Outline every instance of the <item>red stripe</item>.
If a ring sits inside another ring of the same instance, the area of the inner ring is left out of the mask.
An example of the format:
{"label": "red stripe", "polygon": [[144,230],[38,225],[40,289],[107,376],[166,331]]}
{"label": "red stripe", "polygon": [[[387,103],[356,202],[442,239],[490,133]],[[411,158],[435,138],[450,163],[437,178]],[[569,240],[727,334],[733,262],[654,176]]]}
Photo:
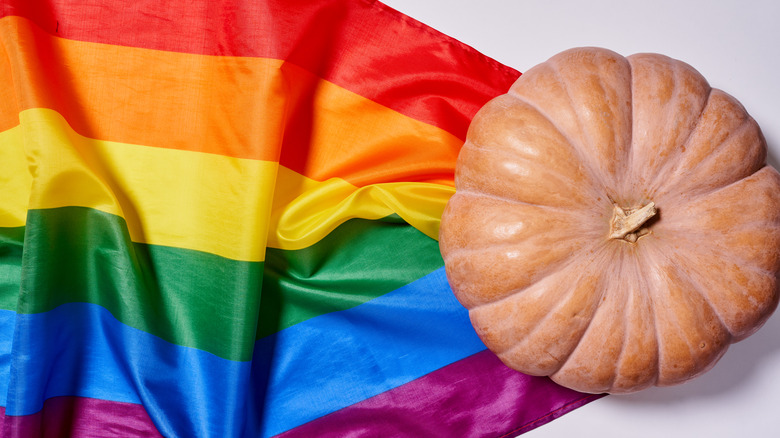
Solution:
{"label": "red stripe", "polygon": [[7,438],[42,437],[40,438],[57,437],[85,438],[90,437],[161,437],[142,405],[68,396],[50,398],[45,402],[42,410],[35,414],[23,416],[5,416],[5,408],[0,408],[0,435]]}
{"label": "red stripe", "polygon": [[138,0],[25,0],[3,5],[0,16],[19,15],[32,20],[50,34],[76,40],[207,55],[264,57],[286,60],[340,86],[418,120],[437,126],[463,139],[469,122],[477,110],[489,99],[505,92],[519,75],[517,71],[486,57],[475,50],[378,2],[367,0],[228,0],[217,2]]}
{"label": "red stripe", "polygon": [[378,436],[460,436],[483,437],[513,436],[545,424],[578,407],[597,399],[603,395],[583,394],[560,386],[545,377],[533,377],[516,372],[503,365],[491,352],[483,351],[411,382],[278,435],[279,438],[308,437]]}

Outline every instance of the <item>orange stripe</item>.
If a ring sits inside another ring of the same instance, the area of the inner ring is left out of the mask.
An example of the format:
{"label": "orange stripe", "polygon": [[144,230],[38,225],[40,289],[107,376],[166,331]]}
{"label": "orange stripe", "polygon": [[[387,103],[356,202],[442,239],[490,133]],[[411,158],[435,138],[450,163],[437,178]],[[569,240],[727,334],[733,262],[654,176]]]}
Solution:
{"label": "orange stripe", "polygon": [[227,57],[211,57],[72,41],[50,36],[28,21],[17,17],[6,17],[0,21],[0,35],[6,41],[20,110],[35,108],[52,109],[65,116],[69,124],[81,135],[96,139],[219,154],[242,158],[278,161],[279,144],[272,139],[279,139],[283,119],[285,88],[282,77],[277,73],[282,61]]}
{"label": "orange stripe", "polygon": [[[0,34],[6,42],[19,109],[48,108],[60,112],[78,134],[95,139],[218,154],[234,157],[275,161],[280,160],[286,167],[316,180],[338,177],[358,186],[380,182],[407,181],[435,182],[451,185],[455,160],[462,141],[440,128],[415,120],[321,79],[293,65],[267,58],[220,57],[162,51],[68,40],[49,35],[27,20],[19,17],[5,17],[0,22]],[[12,124],[6,114],[0,126],[13,126],[18,123],[18,115]]]}
{"label": "orange stripe", "polygon": [[[16,104],[16,96],[14,88],[10,84],[14,84],[10,65],[7,61],[9,57],[5,47],[2,43],[2,38],[0,38],[0,102],[3,102],[0,105],[0,132],[6,131],[18,125],[19,121],[18,114],[19,110]],[[0,20],[0,33],[2,30],[2,20]]]}

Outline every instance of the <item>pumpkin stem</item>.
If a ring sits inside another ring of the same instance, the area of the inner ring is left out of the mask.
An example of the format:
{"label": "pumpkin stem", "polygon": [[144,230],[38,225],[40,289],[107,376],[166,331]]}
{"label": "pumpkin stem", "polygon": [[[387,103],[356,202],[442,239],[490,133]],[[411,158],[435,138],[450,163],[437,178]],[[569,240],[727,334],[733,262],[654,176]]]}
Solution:
{"label": "pumpkin stem", "polygon": [[[641,208],[635,209],[624,209],[614,204],[613,215],[610,225],[610,233],[608,237],[611,239],[623,239],[633,243],[641,236],[648,233],[646,229],[639,230],[640,227],[656,214],[657,210],[654,203],[650,203]],[[639,232],[635,233],[638,229]]]}

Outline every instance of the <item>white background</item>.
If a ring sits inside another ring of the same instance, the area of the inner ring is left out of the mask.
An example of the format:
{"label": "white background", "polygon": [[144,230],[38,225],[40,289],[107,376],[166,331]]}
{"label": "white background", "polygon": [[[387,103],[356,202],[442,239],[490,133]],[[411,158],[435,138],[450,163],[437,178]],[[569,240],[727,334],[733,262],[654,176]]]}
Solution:
{"label": "white background", "polygon": [[[761,127],[769,145],[769,162],[778,169],[780,161],[780,1],[718,1],[661,0],[647,1],[589,0],[574,1],[536,0],[384,0],[386,4],[441,31],[522,72],[565,49],[581,46],[601,46],[625,55],[641,52],[657,52],[685,61],[700,71],[713,87],[720,88],[739,99]],[[628,396],[610,396],[594,402],[525,435],[530,438],[561,437],[711,437],[780,437],[780,315],[779,311],[757,334],[731,347],[722,360],[707,374],[681,386],[650,389]]]}

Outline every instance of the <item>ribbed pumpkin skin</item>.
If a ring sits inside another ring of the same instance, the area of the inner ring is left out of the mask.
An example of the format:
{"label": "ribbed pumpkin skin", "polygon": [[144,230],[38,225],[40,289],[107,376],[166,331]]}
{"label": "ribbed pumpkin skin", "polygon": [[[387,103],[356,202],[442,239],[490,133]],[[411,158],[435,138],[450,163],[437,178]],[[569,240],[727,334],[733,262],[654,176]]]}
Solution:
{"label": "ribbed pumpkin skin", "polygon": [[[690,65],[658,54],[639,54],[625,57],[601,48],[580,48],[564,52],[522,74],[509,92],[488,102],[473,119],[455,171],[456,190],[441,219],[440,245],[449,281],[458,300],[469,310],[472,323],[484,343],[508,366],[531,375],[547,375],[560,384],[587,393],[622,393],[685,382],[711,368],[731,344],[750,335],[762,325],[777,306],[780,265],[780,174],[766,164],[766,144],[758,126],[734,98],[712,87]],[[652,202],[658,210],[634,242],[608,236],[616,205],[629,211]]]}

